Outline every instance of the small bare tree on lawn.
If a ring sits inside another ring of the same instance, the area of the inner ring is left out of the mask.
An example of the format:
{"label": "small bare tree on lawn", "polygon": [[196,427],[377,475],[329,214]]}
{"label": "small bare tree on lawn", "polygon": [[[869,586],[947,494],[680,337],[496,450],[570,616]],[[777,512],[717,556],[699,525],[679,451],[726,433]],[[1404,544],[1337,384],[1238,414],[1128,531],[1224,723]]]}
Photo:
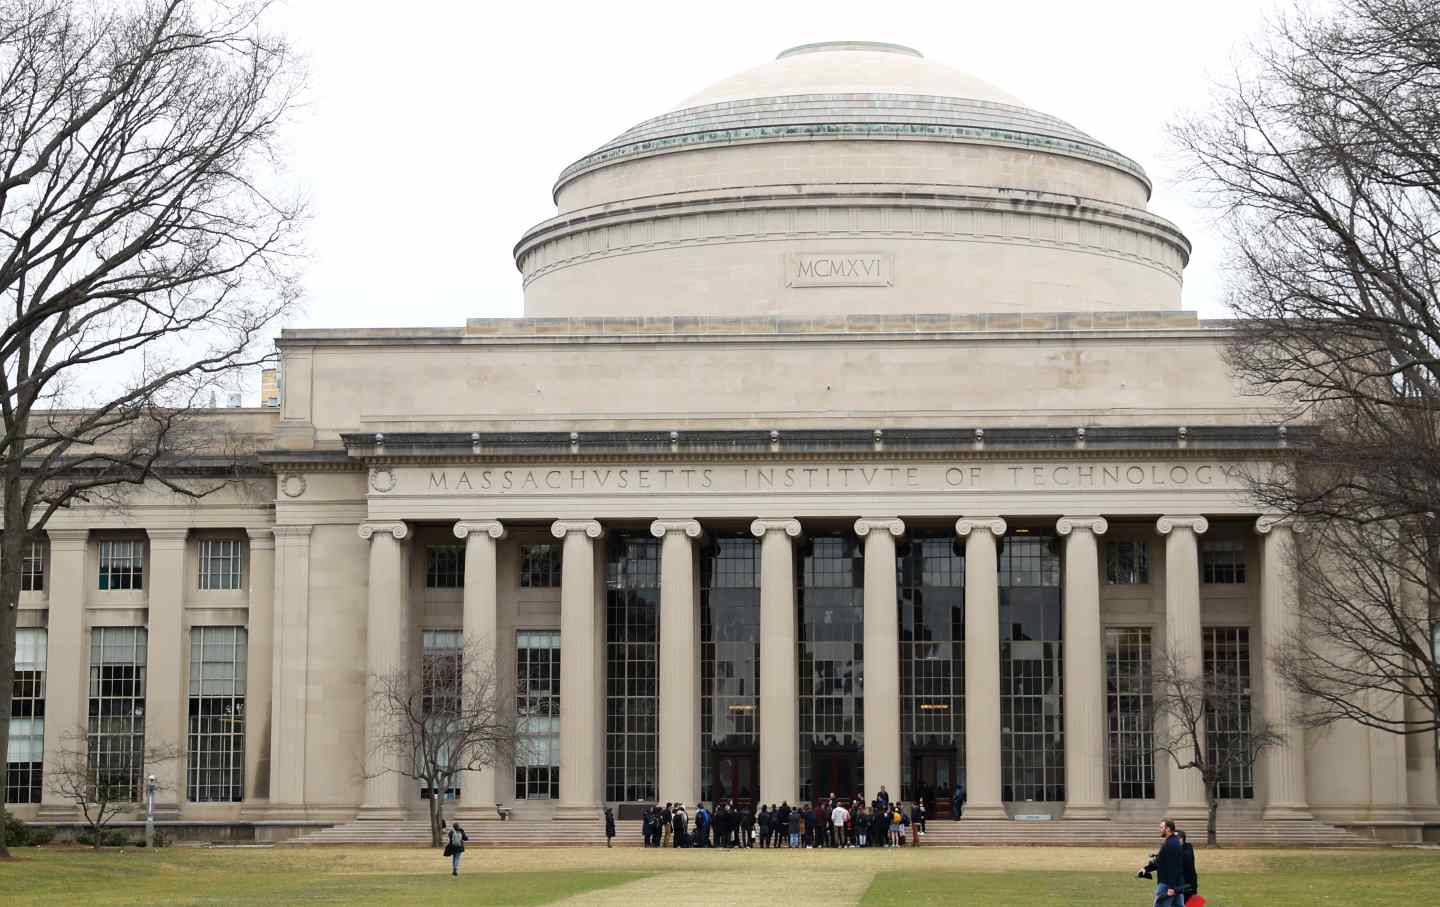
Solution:
{"label": "small bare tree on lawn", "polygon": [[492,651],[479,641],[467,640],[455,648],[428,650],[418,666],[404,666],[370,676],[370,710],[381,730],[372,743],[372,767],[365,777],[393,774],[415,780],[428,789],[432,845],[440,846],[446,792],[455,787],[462,773],[479,772],[515,755],[522,731],[513,703],[500,687]]}
{"label": "small bare tree on lawn", "polygon": [[1152,673],[1152,691],[1155,723],[1154,750],[1167,755],[1179,769],[1198,771],[1206,792],[1207,811],[1206,844],[1217,846],[1216,823],[1221,783],[1235,771],[1252,772],[1262,751],[1285,744],[1283,735],[1270,723],[1256,719],[1251,706],[1250,690],[1233,676],[1201,670],[1173,649],[1159,659]]}
{"label": "small bare tree on lawn", "polygon": [[108,736],[106,750],[95,752],[83,731],[68,732],[62,739],[58,761],[47,760],[45,767],[46,786],[53,793],[76,804],[89,827],[94,847],[99,850],[102,834],[112,820],[122,813],[133,812],[138,802],[143,807],[148,766],[177,758],[176,748],[166,745],[146,745],[138,735],[132,738]]}

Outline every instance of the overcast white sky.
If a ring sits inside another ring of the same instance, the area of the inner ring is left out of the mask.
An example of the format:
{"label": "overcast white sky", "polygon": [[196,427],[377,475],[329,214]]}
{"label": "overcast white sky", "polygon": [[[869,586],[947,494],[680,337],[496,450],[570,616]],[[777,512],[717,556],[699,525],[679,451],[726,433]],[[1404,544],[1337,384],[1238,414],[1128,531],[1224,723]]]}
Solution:
{"label": "overcast white sky", "polygon": [[460,325],[466,317],[519,315],[523,293],[510,251],[525,229],[553,213],[549,190],[562,167],[639,121],[664,111],[716,80],[771,59],[787,46],[822,40],[881,40],[915,46],[929,59],[970,71],[1140,161],[1156,185],[1151,210],[1178,223],[1196,247],[1186,275],[1185,306],[1208,317],[1222,315],[1219,249],[1209,213],[1195,208],[1172,179],[1176,162],[1164,129],[1181,111],[1204,106],[1212,81],[1226,72],[1237,48],[1258,29],[1273,0],[1212,0],[1203,4],[1148,0],[1008,0],[1004,2],[739,2],[483,3],[454,0],[288,0],[275,18],[307,56],[312,87],[293,135],[292,174],[313,201],[307,307],[290,326],[326,327]]}

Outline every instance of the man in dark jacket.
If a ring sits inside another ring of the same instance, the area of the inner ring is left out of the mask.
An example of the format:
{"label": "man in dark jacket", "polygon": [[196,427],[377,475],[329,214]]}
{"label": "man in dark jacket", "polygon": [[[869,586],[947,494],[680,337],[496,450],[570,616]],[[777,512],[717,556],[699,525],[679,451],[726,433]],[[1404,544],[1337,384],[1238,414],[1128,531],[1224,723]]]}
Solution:
{"label": "man in dark jacket", "polygon": [[711,815],[702,802],[697,803],[695,822],[695,847],[702,848],[707,848],[711,845],[709,839]]}
{"label": "man in dark jacket", "polygon": [[759,827],[760,842],[760,846],[763,850],[769,848],[772,828],[772,816],[767,805],[762,804],[757,819]]}
{"label": "man in dark jacket", "polygon": [[963,784],[957,782],[954,793],[952,803],[952,821],[959,821],[962,815],[962,810],[966,799],[965,788]]}
{"label": "man in dark jacket", "polygon": [[616,833],[615,819],[611,807],[604,807],[604,824],[607,846],[607,848],[613,846],[613,839]]}
{"label": "man in dark jacket", "polygon": [[1184,874],[1183,869],[1183,849],[1179,838],[1175,833],[1175,825],[1173,819],[1165,819],[1159,827],[1163,843],[1155,859],[1156,889],[1154,907],[1183,907]]}

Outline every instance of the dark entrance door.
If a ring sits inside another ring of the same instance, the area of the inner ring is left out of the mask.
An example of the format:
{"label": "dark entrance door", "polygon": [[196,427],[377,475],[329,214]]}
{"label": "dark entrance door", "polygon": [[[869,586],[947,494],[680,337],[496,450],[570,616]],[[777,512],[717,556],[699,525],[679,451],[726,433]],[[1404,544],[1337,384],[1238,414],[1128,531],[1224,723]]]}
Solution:
{"label": "dark entrance door", "polygon": [[827,797],[832,793],[842,799],[851,798],[861,792],[859,786],[858,755],[854,750],[838,749],[812,749],[811,762],[814,794],[817,799]]}
{"label": "dark entrance door", "polygon": [[917,795],[922,798],[928,815],[935,818],[948,817],[952,810],[952,801],[956,780],[956,760],[954,752],[920,752],[913,757],[912,774]]}
{"label": "dark entrance door", "polygon": [[757,779],[757,753],[752,750],[734,750],[730,751],[716,751],[715,758],[713,797],[714,801],[734,800],[737,805],[750,805],[754,802]]}

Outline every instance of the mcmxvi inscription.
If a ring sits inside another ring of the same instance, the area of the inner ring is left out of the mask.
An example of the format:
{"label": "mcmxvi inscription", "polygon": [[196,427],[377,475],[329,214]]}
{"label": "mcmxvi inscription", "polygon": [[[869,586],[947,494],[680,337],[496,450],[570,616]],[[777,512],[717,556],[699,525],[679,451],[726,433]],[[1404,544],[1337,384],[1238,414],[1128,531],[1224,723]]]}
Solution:
{"label": "mcmxvi inscription", "polygon": [[893,285],[893,269],[891,256],[887,253],[871,252],[837,252],[833,253],[791,253],[786,256],[786,285],[793,287],[811,287],[834,286],[864,287],[868,286],[883,287]]}

